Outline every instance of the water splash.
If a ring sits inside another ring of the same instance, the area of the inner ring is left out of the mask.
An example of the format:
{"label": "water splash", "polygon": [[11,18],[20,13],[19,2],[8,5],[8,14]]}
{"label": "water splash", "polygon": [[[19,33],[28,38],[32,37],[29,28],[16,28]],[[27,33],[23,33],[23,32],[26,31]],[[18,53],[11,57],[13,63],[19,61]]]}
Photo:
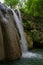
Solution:
{"label": "water splash", "polygon": [[38,58],[42,59],[43,57],[41,54],[30,52],[26,52],[22,54],[22,58]]}

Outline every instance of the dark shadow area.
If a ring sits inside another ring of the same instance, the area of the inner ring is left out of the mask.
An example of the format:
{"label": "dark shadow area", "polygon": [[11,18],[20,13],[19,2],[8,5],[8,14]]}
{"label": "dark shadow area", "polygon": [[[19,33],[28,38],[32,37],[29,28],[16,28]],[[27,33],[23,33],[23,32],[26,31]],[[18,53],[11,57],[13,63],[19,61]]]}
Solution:
{"label": "dark shadow area", "polygon": [[33,44],[33,48],[40,49],[38,48],[43,49],[43,45],[38,42],[34,42]]}

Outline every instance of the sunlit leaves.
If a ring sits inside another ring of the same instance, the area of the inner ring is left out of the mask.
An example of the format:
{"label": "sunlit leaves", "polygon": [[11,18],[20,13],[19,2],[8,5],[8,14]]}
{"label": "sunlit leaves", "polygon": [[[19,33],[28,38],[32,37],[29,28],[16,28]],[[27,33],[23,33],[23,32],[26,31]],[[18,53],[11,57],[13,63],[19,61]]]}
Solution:
{"label": "sunlit leaves", "polygon": [[43,16],[43,0],[28,0],[26,4],[27,5],[28,13],[33,15],[34,16]]}
{"label": "sunlit leaves", "polygon": [[5,0],[4,2],[7,6],[14,7],[18,4],[19,0]]}

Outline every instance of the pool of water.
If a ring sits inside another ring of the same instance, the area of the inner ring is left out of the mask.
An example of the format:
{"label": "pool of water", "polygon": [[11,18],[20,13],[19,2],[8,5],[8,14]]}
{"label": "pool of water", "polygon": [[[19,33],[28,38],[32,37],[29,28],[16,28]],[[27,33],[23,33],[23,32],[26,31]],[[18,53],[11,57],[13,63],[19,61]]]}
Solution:
{"label": "pool of water", "polygon": [[32,53],[38,54],[42,56],[41,58],[37,57],[32,57],[30,58],[31,57],[23,58],[23,57],[20,59],[14,61],[8,62],[0,62],[0,65],[43,65],[43,49],[39,49],[37,50],[38,49],[30,51]]}

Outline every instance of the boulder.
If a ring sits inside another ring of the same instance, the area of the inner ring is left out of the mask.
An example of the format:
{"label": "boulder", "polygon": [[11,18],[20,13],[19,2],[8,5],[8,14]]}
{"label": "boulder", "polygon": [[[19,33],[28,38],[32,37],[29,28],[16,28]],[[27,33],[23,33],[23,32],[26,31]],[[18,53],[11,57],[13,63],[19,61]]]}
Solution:
{"label": "boulder", "polygon": [[[0,6],[0,60],[6,59],[7,60],[12,60],[20,58],[22,54],[20,44],[20,38],[17,27],[15,24],[15,22],[13,18],[13,14],[12,14],[11,10],[10,10],[2,4],[0,4],[1,5],[3,6]],[[9,11],[10,11],[10,12],[9,13]]]}

